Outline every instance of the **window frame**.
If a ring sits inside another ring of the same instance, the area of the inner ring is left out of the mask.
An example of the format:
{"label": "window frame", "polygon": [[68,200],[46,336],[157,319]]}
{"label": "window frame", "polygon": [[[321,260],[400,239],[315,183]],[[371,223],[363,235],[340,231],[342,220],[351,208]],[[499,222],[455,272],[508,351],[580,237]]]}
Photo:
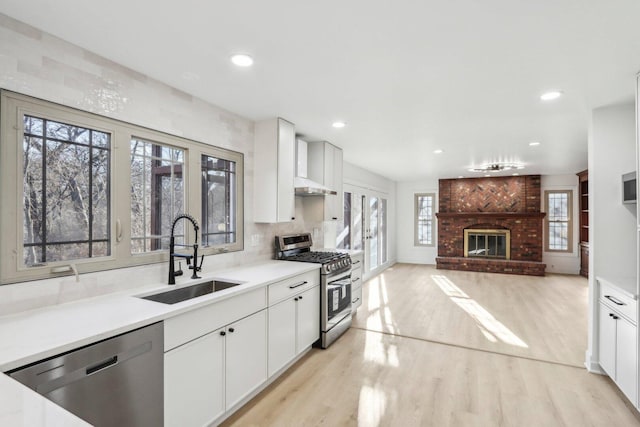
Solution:
{"label": "window frame", "polygon": [[[201,225],[201,161],[202,155],[233,161],[236,165],[236,242],[204,247],[199,236],[199,254],[209,255],[244,250],[244,153],[195,141],[122,121],[5,90],[0,90],[0,171],[0,198],[3,202],[0,211],[1,242],[0,247],[0,284],[5,284],[57,277],[70,274],[73,268],[82,273],[164,262],[168,261],[168,250],[131,254],[131,171],[129,166],[131,158],[130,140],[136,138],[171,146],[185,150],[183,181],[185,190],[184,199],[184,211],[193,215]],[[111,189],[109,235],[111,250],[108,256],[51,262],[41,266],[26,267],[23,261],[23,177],[21,168],[23,132],[22,119],[25,114],[97,130],[111,135],[110,180]],[[185,225],[185,236],[190,243],[194,241],[193,230]]]}
{"label": "window frame", "polygon": [[[419,247],[434,247],[436,238],[435,237],[435,217],[436,193],[414,193],[414,246]],[[431,229],[431,243],[421,243],[419,240],[419,199],[422,197],[430,197],[432,200],[432,214],[430,219]]]}
{"label": "window frame", "polygon": [[[573,253],[573,228],[574,224],[573,211],[573,190],[569,189],[560,189],[556,190],[544,190],[544,204],[546,213],[544,223],[544,230],[545,252],[560,253]],[[550,221],[549,208],[549,196],[552,194],[567,194],[567,221]],[[549,222],[566,223],[567,225],[567,249],[550,249],[550,238],[549,233],[550,229]]]}

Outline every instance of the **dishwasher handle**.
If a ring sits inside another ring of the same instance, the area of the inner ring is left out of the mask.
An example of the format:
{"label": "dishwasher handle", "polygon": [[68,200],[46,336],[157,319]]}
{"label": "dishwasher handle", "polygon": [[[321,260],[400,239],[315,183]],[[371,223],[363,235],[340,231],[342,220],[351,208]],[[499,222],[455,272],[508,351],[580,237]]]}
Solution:
{"label": "dishwasher handle", "polygon": [[85,371],[87,376],[116,364],[118,361],[118,355],[116,355],[103,361],[90,367],[87,367]]}
{"label": "dishwasher handle", "polygon": [[73,371],[49,381],[43,382],[35,385],[35,390],[42,395],[46,395],[52,391],[83,379],[89,376],[118,365],[118,364],[142,355],[151,351],[152,347],[151,340],[127,350],[126,350],[92,365],[86,365],[82,368]]}

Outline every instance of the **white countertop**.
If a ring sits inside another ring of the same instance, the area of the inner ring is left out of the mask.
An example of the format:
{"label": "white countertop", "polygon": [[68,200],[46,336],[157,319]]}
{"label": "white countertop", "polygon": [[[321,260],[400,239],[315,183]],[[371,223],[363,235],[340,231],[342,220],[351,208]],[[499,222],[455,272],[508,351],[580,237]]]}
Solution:
{"label": "white countertop", "polygon": [[[126,291],[0,317],[0,371],[4,372],[107,338],[172,317],[195,308],[214,303],[293,276],[320,268],[319,264],[284,261],[269,261],[261,264],[226,270],[205,275],[198,281],[192,280],[176,287],[188,286],[214,278],[243,283],[239,286],[170,305],[137,298],[136,295],[146,295],[173,288],[177,286],[159,285],[155,287],[136,288]],[[76,417],[5,375],[0,375],[0,425],[24,426],[65,425],[87,425]],[[32,410],[34,414],[46,414],[41,418],[31,419]],[[62,414],[71,418],[57,419]]]}
{"label": "white countertop", "polygon": [[601,282],[603,282],[610,286],[612,286],[619,290],[625,294],[631,299],[638,300],[637,281],[636,277],[620,276],[608,276],[604,277],[600,276],[597,276],[596,279]]}

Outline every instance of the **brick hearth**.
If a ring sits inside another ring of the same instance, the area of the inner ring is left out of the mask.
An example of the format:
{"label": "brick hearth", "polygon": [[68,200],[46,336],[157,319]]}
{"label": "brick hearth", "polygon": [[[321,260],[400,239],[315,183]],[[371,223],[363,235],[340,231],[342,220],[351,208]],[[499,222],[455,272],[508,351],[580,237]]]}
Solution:
{"label": "brick hearth", "polygon": [[[543,248],[542,233],[542,221],[545,214],[540,211],[541,194],[539,174],[530,176],[440,180],[439,187],[438,238],[438,256],[436,260],[437,268],[448,269],[533,275],[544,275],[546,266],[542,261]],[[464,257],[464,229],[507,229],[511,231],[511,260],[498,259],[470,258]]]}

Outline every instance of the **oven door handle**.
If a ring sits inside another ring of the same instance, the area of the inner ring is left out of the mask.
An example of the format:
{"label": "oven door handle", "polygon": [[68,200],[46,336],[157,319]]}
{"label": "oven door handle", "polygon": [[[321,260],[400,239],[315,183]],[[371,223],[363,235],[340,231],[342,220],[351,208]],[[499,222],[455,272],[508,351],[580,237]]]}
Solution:
{"label": "oven door handle", "polygon": [[297,284],[289,286],[289,289],[294,289],[304,285],[308,283],[308,281],[304,281],[302,282],[301,282]]}

